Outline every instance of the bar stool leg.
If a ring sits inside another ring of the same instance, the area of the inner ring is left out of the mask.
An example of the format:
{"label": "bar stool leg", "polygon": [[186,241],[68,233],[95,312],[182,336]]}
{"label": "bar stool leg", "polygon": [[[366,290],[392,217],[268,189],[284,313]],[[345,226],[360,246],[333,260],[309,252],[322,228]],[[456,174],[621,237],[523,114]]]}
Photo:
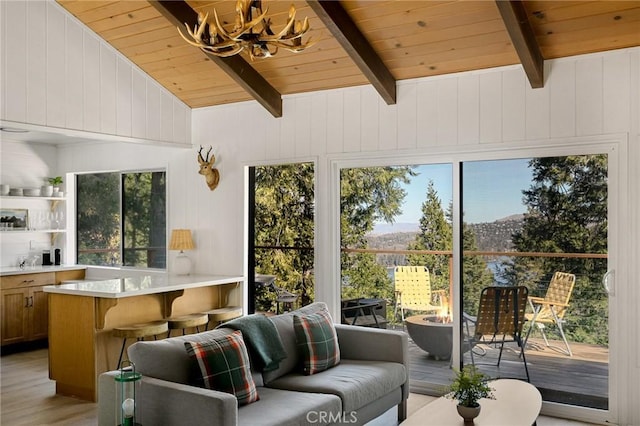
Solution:
{"label": "bar stool leg", "polygon": [[123,338],[123,341],[118,361],[116,368],[117,369],[119,369],[121,364],[122,358],[124,351],[127,338]]}

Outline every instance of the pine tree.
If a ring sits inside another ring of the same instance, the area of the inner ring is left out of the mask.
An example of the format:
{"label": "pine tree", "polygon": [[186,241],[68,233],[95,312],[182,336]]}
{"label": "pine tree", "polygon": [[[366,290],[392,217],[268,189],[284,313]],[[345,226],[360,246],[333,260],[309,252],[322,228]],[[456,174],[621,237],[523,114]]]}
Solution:
{"label": "pine tree", "polygon": [[[527,207],[522,230],[513,235],[514,248],[522,252],[571,253],[607,253],[607,158],[605,154],[577,156],[536,158],[528,163],[533,172],[533,181],[531,187],[523,192],[523,199]],[[600,282],[607,268],[606,259],[516,257],[504,275],[515,285],[527,285],[532,295],[543,296],[554,271],[570,272],[576,274],[576,282],[563,328],[571,340],[602,344],[608,343],[607,328],[607,296],[602,289]]]}
{"label": "pine tree", "polygon": [[[414,174],[410,166],[401,167],[373,167],[342,169],[341,174],[341,246],[347,248],[367,248],[367,242],[365,236],[373,230],[376,221],[393,222],[394,217],[401,213],[401,205],[406,193],[400,184],[410,182],[409,178]],[[363,297],[390,298],[392,294],[392,283],[385,267],[378,263],[374,254],[362,253],[343,253],[341,257],[342,281],[342,298],[347,299]]]}
{"label": "pine tree", "polygon": [[[408,246],[408,250],[452,251],[452,226],[446,216],[432,180],[430,180],[427,187],[426,198],[422,205],[422,214],[419,225],[419,232],[416,236],[415,241]],[[449,270],[450,256],[439,254],[416,254],[407,256],[408,264],[426,266],[430,273],[432,290],[445,289],[448,293],[450,276]]]}

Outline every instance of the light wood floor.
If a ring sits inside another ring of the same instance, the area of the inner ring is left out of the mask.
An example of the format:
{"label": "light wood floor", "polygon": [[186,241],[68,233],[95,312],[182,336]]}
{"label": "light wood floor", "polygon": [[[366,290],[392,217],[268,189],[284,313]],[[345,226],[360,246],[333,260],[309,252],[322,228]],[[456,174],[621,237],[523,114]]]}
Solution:
{"label": "light wood floor", "polygon": [[97,404],[61,396],[55,395],[55,382],[48,379],[48,349],[40,349],[31,351],[2,356],[0,360],[0,381],[1,387],[0,400],[0,425],[59,425],[72,426],[97,425]]}

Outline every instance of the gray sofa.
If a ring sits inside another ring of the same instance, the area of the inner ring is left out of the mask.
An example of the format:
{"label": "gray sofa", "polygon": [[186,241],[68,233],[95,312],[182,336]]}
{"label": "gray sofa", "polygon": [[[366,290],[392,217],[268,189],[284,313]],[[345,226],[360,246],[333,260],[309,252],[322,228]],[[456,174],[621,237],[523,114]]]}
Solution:
{"label": "gray sofa", "polygon": [[[190,359],[184,347],[184,341],[205,341],[216,333],[231,333],[231,329],[221,328],[201,333],[155,341],[136,342],[127,349],[129,357],[143,377],[138,412],[139,419],[145,425],[245,425],[249,426],[276,425],[319,425],[338,424],[361,425],[379,416],[394,406],[398,406],[398,422],[405,419],[409,389],[408,374],[407,335],[403,332],[336,324],[341,361],[338,365],[320,373],[308,376],[302,374],[299,369],[300,359],[296,346],[292,312],[269,318],[275,326],[287,355],[276,370],[262,373],[252,371],[260,400],[239,408],[234,395],[190,385]],[[119,372],[111,371],[101,375],[99,379],[99,425],[115,425],[115,386],[113,378]],[[325,303],[314,303],[293,312],[313,313],[326,308]]]}

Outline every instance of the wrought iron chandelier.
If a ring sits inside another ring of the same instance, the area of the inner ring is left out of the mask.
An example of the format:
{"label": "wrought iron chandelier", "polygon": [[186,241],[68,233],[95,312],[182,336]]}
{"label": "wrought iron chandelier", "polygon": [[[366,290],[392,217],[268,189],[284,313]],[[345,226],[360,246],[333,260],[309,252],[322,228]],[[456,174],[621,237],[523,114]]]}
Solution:
{"label": "wrought iron chandelier", "polygon": [[217,13],[214,8],[214,22],[208,22],[208,14],[198,13],[198,23],[194,26],[193,30],[185,23],[188,37],[177,27],[180,34],[187,43],[220,57],[229,57],[244,51],[248,52],[250,59],[272,57],[281,48],[296,53],[302,51],[316,43],[310,39],[303,43],[302,38],[310,28],[306,16],[303,22],[295,20],[296,11],[295,7],[291,5],[287,22],[282,30],[276,34],[271,27],[271,19],[266,17],[268,9],[262,10],[262,2],[258,0],[238,0],[236,4],[236,21],[232,29],[228,31],[221,25]]}

